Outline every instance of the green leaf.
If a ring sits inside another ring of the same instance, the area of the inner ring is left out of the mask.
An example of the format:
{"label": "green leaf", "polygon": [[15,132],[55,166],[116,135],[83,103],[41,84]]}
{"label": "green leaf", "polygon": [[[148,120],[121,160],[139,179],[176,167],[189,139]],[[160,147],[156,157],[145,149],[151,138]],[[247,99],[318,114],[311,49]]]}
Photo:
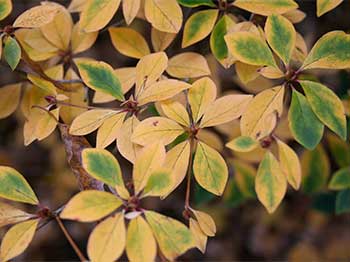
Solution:
{"label": "green leaf", "polygon": [[127,190],[124,185],[122,174],[119,164],[117,160],[109,151],[102,149],[89,148],[82,151],[82,161],[84,169],[88,172],[90,176],[101,181],[110,186],[115,187],[120,196],[126,199],[130,196]]}
{"label": "green leaf", "polygon": [[197,12],[192,15],[185,23],[183,36],[182,47],[184,48],[198,42],[208,36],[212,30],[215,24],[218,14],[218,10],[212,9]]}
{"label": "green leaf", "polygon": [[156,239],[158,243],[160,249],[166,258],[172,261],[178,256],[182,254],[191,248],[195,246],[195,242],[191,233],[189,229],[183,224],[178,221],[168,217],[162,215],[152,211],[146,211],[145,213],[146,219],[149,224]]}
{"label": "green leaf", "polygon": [[226,146],[234,151],[241,152],[249,152],[253,150],[258,146],[259,146],[259,142],[251,137],[247,136],[240,136],[227,143]]}
{"label": "green leaf", "polygon": [[212,0],[177,0],[180,5],[187,7],[192,7],[205,6],[214,7],[216,6],[213,2]]}
{"label": "green leaf", "polygon": [[280,15],[272,15],[268,17],[265,26],[265,31],[268,43],[276,54],[281,58],[285,65],[288,65],[295,47],[296,41],[296,32],[292,23],[286,18]]}
{"label": "green leaf", "polygon": [[235,6],[253,13],[261,15],[268,16],[274,14],[282,14],[292,10],[298,8],[298,4],[295,1],[291,0],[237,0],[232,4]]}
{"label": "green leaf", "polygon": [[122,91],[121,84],[119,80],[115,74],[113,68],[109,65],[101,61],[95,61],[84,59],[76,59],[75,62],[78,68],[83,81],[91,88],[96,91],[100,91],[111,95],[120,101],[124,100],[123,92]]}
{"label": "green leaf", "polygon": [[333,91],[325,86],[321,84],[315,82],[309,81],[299,81],[306,95],[306,97],[311,106],[312,109],[319,119],[327,126],[344,140],[346,140],[347,134],[346,120],[344,107],[341,101]]}
{"label": "green leaf", "polygon": [[11,12],[12,10],[12,1],[10,0],[0,0],[0,20],[2,20],[8,16]]}
{"label": "green leaf", "polygon": [[286,192],[287,186],[287,181],[285,176],[282,171],[279,163],[276,159],[271,152],[266,152],[265,156],[259,166],[255,182],[255,187],[258,199],[265,207],[269,213],[273,213],[279,205],[284,197]]}
{"label": "green leaf", "polygon": [[264,39],[255,34],[251,32],[234,32],[225,36],[225,40],[228,48],[230,52],[234,57],[240,61],[250,65],[267,66],[277,67],[277,66],[274,60],[273,55],[267,44]]}
{"label": "green leaf", "polygon": [[4,43],[4,51],[3,49],[4,57],[5,59],[13,71],[16,68],[21,58],[21,49],[18,43],[15,39],[11,37],[7,37]]}
{"label": "green leaf", "polygon": [[30,186],[23,176],[13,168],[4,166],[0,166],[0,197],[11,200],[20,202],[27,203],[38,206],[39,202],[35,194]]}
{"label": "green leaf", "polygon": [[350,168],[348,167],[338,170],[334,175],[333,175],[328,187],[333,190],[338,190],[349,189],[350,187]]}
{"label": "green leaf", "polygon": [[329,160],[325,151],[321,144],[312,151],[304,151],[301,157],[302,175],[303,173],[302,182],[302,188],[305,193],[311,194],[317,192],[323,188],[326,184],[328,178],[330,174],[330,165]]}
{"label": "green leaf", "polygon": [[289,125],[290,130],[295,140],[308,149],[313,150],[319,143],[323,136],[324,126],[317,117],[312,110],[311,106],[307,100],[302,94],[295,90],[293,90],[292,95],[292,99],[288,115]]}
{"label": "green leaf", "polygon": [[197,181],[203,188],[212,193],[216,195],[220,195],[223,193],[228,177],[228,169],[224,159],[222,157],[218,152],[204,143],[203,142],[199,142],[196,150],[194,159],[193,168],[194,175]]}
{"label": "green leaf", "polygon": [[[235,24],[235,23],[228,15],[224,15],[215,25],[210,38],[210,47],[212,52],[216,59],[226,67],[229,67],[231,63],[235,59],[228,59],[229,55],[228,49],[224,38],[227,33],[228,33],[230,28],[232,28]],[[224,61],[227,60],[229,61]]]}
{"label": "green leaf", "polygon": [[68,202],[60,215],[61,218],[64,219],[76,220],[82,222],[91,222],[99,220],[108,215],[118,208],[122,203],[122,201],[112,194],[108,192],[93,190],[86,190],[77,194]]}
{"label": "green leaf", "polygon": [[348,190],[344,190],[338,193],[336,199],[336,213],[338,214],[349,213],[350,211],[350,189],[346,189]]}
{"label": "green leaf", "polygon": [[305,60],[302,66],[303,69],[323,68],[324,69],[344,69],[350,67],[350,35],[349,35],[342,31],[332,31],[322,36],[316,43]]}

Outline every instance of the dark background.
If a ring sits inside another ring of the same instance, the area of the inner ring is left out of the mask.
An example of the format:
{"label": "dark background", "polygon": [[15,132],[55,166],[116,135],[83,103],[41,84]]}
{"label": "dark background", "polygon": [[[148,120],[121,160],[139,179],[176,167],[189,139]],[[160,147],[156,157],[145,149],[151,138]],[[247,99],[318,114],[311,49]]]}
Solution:
{"label": "dark background", "polygon": [[[192,198],[196,208],[206,210],[214,217],[218,227],[218,233],[216,237],[209,239],[206,254],[202,255],[198,250],[192,250],[179,259],[189,261],[199,260],[214,261],[254,260],[265,261],[289,259],[293,261],[350,261],[350,215],[334,216],[334,193],[324,192],[311,196],[300,192],[291,191],[275,214],[269,216],[257,200],[250,200],[243,203],[215,198],[196,188]],[[64,150],[57,131],[43,142],[35,142],[27,147],[23,147],[23,120],[18,113],[0,121],[0,165],[10,165],[23,173],[43,203],[54,209],[65,203],[78,189],[75,179],[66,163]],[[315,1],[298,1],[301,10],[307,13],[307,18],[295,27],[305,38],[309,49],[318,38],[329,31],[342,30],[350,32],[350,1],[345,0],[338,8],[317,19]],[[28,250],[15,261],[76,261],[77,257],[56,224],[52,222],[38,231]],[[113,48],[107,32],[102,32],[94,47],[82,55],[106,61],[114,67],[134,66],[138,60],[123,57]],[[153,199],[144,204],[159,211],[184,221],[181,216],[184,198],[183,184],[176,192],[164,201]],[[323,83],[334,89],[342,97],[349,89],[349,73],[345,71],[329,72],[325,70],[317,74]],[[87,237],[94,225],[67,222],[67,227],[80,247],[85,250]],[[12,15],[2,22],[2,26],[12,23],[19,14],[32,6],[37,5],[40,1],[22,0],[14,0],[14,9]],[[223,92],[240,88],[233,82],[234,68],[225,71],[221,68],[218,73]],[[11,71],[3,62],[0,67],[0,85],[17,82],[22,78]],[[185,50],[192,50],[204,54],[209,53],[208,38]],[[183,51],[180,48],[181,32],[167,52],[169,57]],[[149,26],[140,20],[136,24],[144,30],[144,36],[149,36]],[[183,10],[185,18],[201,8]],[[122,165],[125,170],[130,170],[128,163],[123,160]],[[249,19],[249,13],[236,10],[241,15]],[[123,17],[119,10],[114,22]],[[67,5],[70,1],[54,1]],[[4,229],[0,229],[0,236],[4,233]],[[112,145],[109,149],[115,151]],[[93,141],[93,136],[88,138]]]}

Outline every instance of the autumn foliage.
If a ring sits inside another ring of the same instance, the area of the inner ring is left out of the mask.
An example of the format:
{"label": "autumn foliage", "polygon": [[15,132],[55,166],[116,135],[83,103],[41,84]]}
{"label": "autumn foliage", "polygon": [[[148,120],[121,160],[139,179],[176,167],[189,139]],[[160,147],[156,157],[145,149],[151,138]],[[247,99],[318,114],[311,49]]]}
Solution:
{"label": "autumn foliage", "polygon": [[[125,253],[129,261],[152,261],[159,259],[172,261],[190,249],[197,248],[205,254],[208,237],[216,237],[216,225],[211,215],[192,204],[193,188],[199,188],[208,194],[242,202],[257,198],[269,214],[276,211],[286,195],[300,189],[309,194],[323,190],[336,190],[336,214],[350,212],[350,150],[348,134],[349,95],[340,97],[313,74],[315,69],[342,70],[350,69],[350,36],[342,31],[331,31],[319,38],[309,49],[302,35],[296,31],[295,24],[307,19],[300,6],[293,0],[90,0],[72,0],[67,7],[53,1],[44,2],[22,13],[11,24],[1,28],[0,49],[2,60],[16,74],[22,75],[22,81],[0,87],[0,118],[7,118],[19,108],[23,119],[24,145],[30,147],[33,142],[45,140],[56,130],[65,149],[66,160],[77,180],[76,191],[80,191],[58,207],[45,207],[23,175],[13,168],[0,163],[0,197],[9,201],[0,201],[0,227],[14,224],[1,240],[0,261],[8,261],[25,251],[38,229],[55,220],[81,261],[115,261]],[[84,52],[91,48],[101,34],[108,34],[114,51],[132,59],[133,63],[116,69],[101,59],[88,57]],[[161,201],[184,186],[182,220],[175,219],[143,205],[145,199]],[[87,256],[77,246],[64,224],[65,219],[96,225],[86,243]],[[235,69],[235,80],[243,87],[222,95],[217,73],[213,73],[213,67],[223,70]],[[317,0],[317,17],[325,14],[338,6],[343,0]],[[0,20],[6,19],[13,7],[10,0],[0,0]],[[36,212],[22,211],[10,202],[19,202],[38,207]],[[169,55],[167,51],[178,38],[181,46],[175,55]],[[149,25],[149,36],[137,30],[135,22]],[[208,47],[207,54],[189,48],[199,43]],[[331,172],[329,158],[333,159],[338,170],[329,178]],[[122,168],[120,157],[131,164],[132,168]],[[250,14],[250,18],[236,15],[237,10]],[[328,144],[327,152],[321,142],[324,137]],[[123,18],[119,21],[114,18],[120,13]],[[91,133],[96,137],[91,144]]]}

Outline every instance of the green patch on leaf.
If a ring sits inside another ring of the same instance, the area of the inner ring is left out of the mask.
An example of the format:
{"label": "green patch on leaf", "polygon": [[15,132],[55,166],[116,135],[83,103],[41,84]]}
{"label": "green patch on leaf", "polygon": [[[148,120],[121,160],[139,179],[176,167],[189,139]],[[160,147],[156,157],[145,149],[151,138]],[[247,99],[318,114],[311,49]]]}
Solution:
{"label": "green patch on leaf", "polygon": [[240,152],[249,152],[253,150],[258,146],[259,146],[259,142],[251,137],[247,136],[241,136],[234,139],[226,145],[226,146],[235,151]]}
{"label": "green patch on leaf", "polygon": [[329,184],[329,188],[333,190],[338,190],[349,189],[350,187],[350,167],[346,167],[339,170],[334,174]]}
{"label": "green patch on leaf", "polygon": [[213,2],[212,0],[177,0],[180,5],[187,7],[192,7],[205,6],[214,7],[216,6]]}
{"label": "green patch on leaf", "polygon": [[302,145],[308,149],[313,150],[319,143],[322,138],[324,129],[323,125],[314,113],[306,98],[302,94],[295,90],[293,90],[292,96],[292,100],[288,116],[289,123],[289,127],[294,138]]}

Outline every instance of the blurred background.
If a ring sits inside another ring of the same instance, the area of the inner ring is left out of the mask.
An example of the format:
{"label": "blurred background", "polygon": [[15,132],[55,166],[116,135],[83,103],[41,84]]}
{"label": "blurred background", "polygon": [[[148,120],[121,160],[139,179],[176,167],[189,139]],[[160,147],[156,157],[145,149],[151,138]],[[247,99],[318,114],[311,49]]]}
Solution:
{"label": "blurred background", "polygon": [[[203,255],[197,250],[191,250],[178,259],[182,261],[238,261],[242,260],[255,261],[288,260],[293,261],[350,261],[350,214],[335,215],[335,201],[337,192],[329,191],[326,186],[330,175],[343,166],[350,165],[349,145],[343,144],[335,137],[328,133],[324,137],[322,144],[315,152],[307,152],[291,140],[293,148],[301,155],[304,171],[310,173],[300,191],[289,190],[282,204],[273,215],[269,215],[255,197],[253,184],[242,186],[236,174],[245,170],[254,173],[258,157],[254,155],[236,155],[224,149],[224,145],[229,139],[238,135],[238,121],[218,128],[212,131],[218,139],[216,146],[229,160],[231,178],[223,198],[214,197],[198,187],[193,188],[192,201],[193,208],[205,210],[214,217],[219,231],[215,237],[208,240],[207,252]],[[57,209],[79,190],[74,176],[68,166],[63,145],[57,130],[48,138],[41,142],[34,142],[26,148],[23,144],[23,117],[18,109],[14,115],[0,121],[0,165],[8,165],[14,167],[25,176],[43,203],[53,209]],[[345,1],[337,8],[319,18],[316,17],[316,4],[314,0],[298,1],[300,8],[307,16],[303,21],[295,25],[298,32],[304,36],[309,50],[317,39],[329,31],[338,30],[350,31],[350,1]],[[28,250],[14,261],[76,261],[77,257],[57,225],[53,222],[39,230]],[[233,67],[225,71],[211,56],[207,38],[199,43],[184,50],[197,52],[207,56],[215,81],[222,93],[234,91],[238,92],[255,93],[272,85],[269,81],[259,80],[244,87],[237,78]],[[118,53],[111,44],[108,32],[101,32],[95,45],[81,56],[91,57],[108,62],[115,68],[136,65],[137,60],[128,58]],[[144,205],[185,222],[181,215],[183,210],[185,186],[181,185],[176,192],[163,201],[156,199],[148,199]],[[347,99],[350,88],[350,73],[344,70],[330,71],[313,71],[313,76],[332,89],[342,98]],[[81,249],[85,250],[87,238],[94,225],[69,222],[65,222],[69,230]],[[1,27],[12,23],[21,12],[41,2],[34,0],[13,0],[14,7],[12,15],[0,23]],[[10,71],[9,67],[1,62],[0,71],[0,86],[21,81],[21,76]],[[131,24],[150,41],[150,26],[140,19]],[[166,52],[169,57],[182,52],[181,45],[182,32]],[[131,172],[131,165],[117,154],[115,144],[107,148],[119,158],[124,172]],[[285,120],[281,122],[280,134],[286,141],[290,138]],[[250,14],[235,8],[235,13],[242,19],[249,19]],[[184,9],[184,18],[201,8]],[[120,11],[111,23],[122,20],[122,15]],[[311,181],[322,181],[317,187],[310,186]],[[70,1],[53,1],[68,6]],[[94,145],[94,135],[89,135],[88,140]],[[336,144],[346,150],[341,151],[334,149]],[[0,239],[6,230],[0,228]],[[75,22],[79,18],[74,14]]]}

